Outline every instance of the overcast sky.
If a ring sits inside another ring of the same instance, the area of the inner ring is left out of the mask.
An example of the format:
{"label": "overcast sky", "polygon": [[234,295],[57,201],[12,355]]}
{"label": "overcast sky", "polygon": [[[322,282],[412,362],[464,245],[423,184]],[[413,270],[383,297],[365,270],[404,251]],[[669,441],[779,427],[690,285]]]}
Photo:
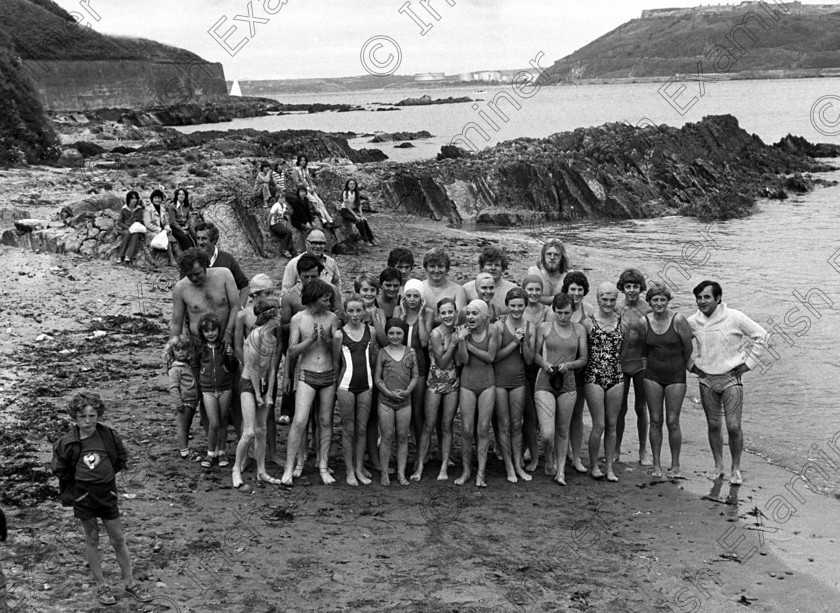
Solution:
{"label": "overcast sky", "polygon": [[[228,80],[334,77],[364,74],[362,50],[368,40],[365,56],[370,69],[410,75],[420,72],[458,73],[472,70],[524,68],[541,51],[545,67],[630,19],[639,17],[642,9],[695,5],[699,2],[676,0],[467,0],[407,0],[56,0],[63,8],[85,16],[94,28],[103,33],[147,38],[188,49],[210,61],[223,63]],[[425,6],[438,14],[437,20]]]}

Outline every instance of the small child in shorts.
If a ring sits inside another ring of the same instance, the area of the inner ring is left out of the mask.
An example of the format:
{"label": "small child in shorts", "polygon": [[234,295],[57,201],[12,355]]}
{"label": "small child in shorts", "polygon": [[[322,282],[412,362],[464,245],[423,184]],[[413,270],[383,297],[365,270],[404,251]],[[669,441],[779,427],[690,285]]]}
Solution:
{"label": "small child in shorts", "polygon": [[127,453],[122,441],[115,431],[99,422],[105,407],[99,395],[91,392],[79,392],[70,400],[68,412],[75,421],[75,426],[54,444],[51,470],[59,479],[62,505],[73,506],[74,516],[80,520],[85,533],[87,561],[97,584],[98,601],[106,606],[116,604],[116,600],[103,575],[99,550],[99,518],[105,527],[122,572],[125,593],[144,603],[152,600],[133,579],[131,563],[120,520],[116,482],[116,473],[126,467]]}
{"label": "small child in shorts", "polygon": [[198,396],[199,392],[195,375],[190,365],[192,345],[189,339],[185,337],[179,337],[167,343],[165,350],[165,362],[168,374],[170,399],[177,417],[177,434],[180,458],[196,462],[201,460],[201,455],[189,447],[189,432],[198,404]]}

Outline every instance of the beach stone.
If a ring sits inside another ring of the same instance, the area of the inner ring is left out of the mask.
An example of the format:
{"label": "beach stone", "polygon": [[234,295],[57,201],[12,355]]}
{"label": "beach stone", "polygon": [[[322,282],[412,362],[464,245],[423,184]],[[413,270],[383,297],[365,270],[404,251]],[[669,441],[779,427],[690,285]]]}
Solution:
{"label": "beach stone", "polygon": [[115,221],[110,217],[106,215],[102,215],[94,220],[94,225],[101,230],[106,232],[114,229],[115,225]]}
{"label": "beach stone", "polygon": [[57,161],[57,165],[65,167],[81,167],[84,162],[84,157],[79,151],[74,148],[67,148],[62,150],[62,152]]}
{"label": "beach stone", "polygon": [[22,232],[31,232],[35,230],[47,227],[50,221],[46,220],[27,218],[29,219],[23,219],[15,220],[14,224],[17,229]]}
{"label": "beach stone", "polygon": [[96,250],[97,246],[97,241],[94,239],[85,239],[81,244],[79,248],[79,253],[83,255],[87,255],[89,256],[94,254]]}

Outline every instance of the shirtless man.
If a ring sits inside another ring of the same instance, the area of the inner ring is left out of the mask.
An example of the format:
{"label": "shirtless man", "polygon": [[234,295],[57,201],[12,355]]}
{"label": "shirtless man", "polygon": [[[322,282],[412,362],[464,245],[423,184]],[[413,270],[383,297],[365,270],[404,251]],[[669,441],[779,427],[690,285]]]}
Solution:
{"label": "shirtless man", "polygon": [[625,425],[625,418],[628,411],[628,398],[631,381],[634,389],[634,407],[637,418],[637,428],[639,440],[639,465],[644,466],[653,466],[652,460],[648,452],[647,445],[649,433],[649,419],[644,387],[645,365],[645,346],[644,329],[640,323],[641,319],[652,310],[645,300],[639,300],[641,293],[646,290],[646,283],[643,275],[638,269],[628,268],[622,272],[616,284],[617,289],[625,295],[618,312],[627,331],[622,347],[621,364],[624,380],[624,391],[616,429],[615,461],[619,462]]}
{"label": "shirtless man", "polygon": [[423,281],[422,297],[425,302],[434,313],[434,327],[440,324],[440,318],[436,306],[443,297],[450,297],[455,301],[456,307],[459,311],[465,308],[468,301],[463,286],[448,279],[451,262],[449,255],[441,248],[434,248],[426,252],[423,259],[423,266],[428,276],[427,280]]}
{"label": "shirtless man", "polygon": [[[494,246],[487,246],[482,249],[479,259],[479,272],[485,272],[491,274],[495,281],[495,292],[491,302],[495,307],[498,316],[507,312],[507,308],[505,304],[505,298],[509,290],[517,288],[516,284],[502,278],[502,273],[508,269],[508,259],[506,253]],[[464,284],[467,300],[471,301],[479,298],[474,280]]]}
{"label": "shirtless man", "polygon": [[405,283],[411,278],[411,273],[414,266],[414,258],[412,252],[406,248],[398,247],[390,251],[387,263],[388,267],[396,268],[402,275],[400,291],[404,287]]}
{"label": "shirtless man", "polygon": [[[237,314],[234,331],[234,353],[239,363],[239,378],[241,378],[245,363],[244,348],[244,342],[254,327],[257,317],[254,312],[254,306],[262,299],[273,299],[274,284],[268,275],[261,273],[254,276],[249,283],[251,303]],[[276,419],[273,402],[269,410],[266,421],[267,459],[277,465],[282,467],[282,462],[276,450]]]}
{"label": "shirtless man", "polygon": [[730,481],[731,485],[742,485],[740,462],[743,449],[743,436],[741,426],[743,399],[742,375],[760,363],[760,359],[767,346],[766,341],[767,333],[762,327],[741,312],[730,308],[722,301],[722,288],[716,281],[704,280],[693,289],[698,311],[687,319],[694,336],[694,352],[688,364],[688,370],[699,376],[701,399],[708,425],[708,437],[715,464],[715,480],[724,476],[722,422],[724,422],[729,435],[729,446],[732,459]]}
{"label": "shirtless man", "polygon": [[537,265],[529,267],[527,274],[539,276],[543,279],[543,294],[540,301],[544,304],[550,305],[555,294],[560,293],[562,288],[564,275],[570,268],[569,260],[564,245],[558,240],[554,239],[547,242],[543,245]]}
{"label": "shirtless man", "polygon": [[169,328],[170,339],[174,340],[182,333],[185,315],[189,315],[191,339],[198,339],[198,323],[202,316],[208,313],[216,314],[225,327],[223,335],[223,341],[231,344],[237,315],[240,309],[240,297],[232,274],[227,268],[209,268],[209,257],[206,252],[198,248],[190,248],[179,257],[179,268],[185,276],[173,287],[173,310]]}
{"label": "shirtless man", "polygon": [[299,375],[295,397],[295,415],[290,429],[287,447],[287,461],[282,480],[283,485],[292,486],[294,476],[299,476],[302,471],[298,456],[301,452],[301,444],[313,402],[317,396],[320,403],[319,417],[320,435],[318,457],[319,473],[324,484],[331,485],[335,481],[328,469],[329,450],[332,437],[332,421],[335,399],[337,359],[340,355],[333,351],[333,335],[341,326],[338,316],[329,311],[334,296],[330,284],[317,279],[305,284],[301,294],[301,299],[305,309],[292,317],[291,324],[288,357],[294,363],[300,356]]}

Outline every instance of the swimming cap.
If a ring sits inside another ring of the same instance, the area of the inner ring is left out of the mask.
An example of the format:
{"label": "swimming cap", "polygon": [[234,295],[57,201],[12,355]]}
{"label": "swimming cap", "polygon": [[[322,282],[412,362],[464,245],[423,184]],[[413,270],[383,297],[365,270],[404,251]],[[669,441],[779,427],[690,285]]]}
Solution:
{"label": "swimming cap", "polygon": [[489,317],[489,309],[487,304],[482,300],[477,299],[468,303],[467,307],[473,307],[479,310],[482,316],[485,318]]}
{"label": "swimming cap", "polygon": [[249,293],[253,293],[258,291],[262,291],[274,288],[274,283],[268,275],[263,273],[258,273],[251,280]]}
{"label": "swimming cap", "polygon": [[404,294],[411,290],[415,290],[422,295],[423,286],[422,282],[416,279],[410,279],[406,282],[404,290]]}

